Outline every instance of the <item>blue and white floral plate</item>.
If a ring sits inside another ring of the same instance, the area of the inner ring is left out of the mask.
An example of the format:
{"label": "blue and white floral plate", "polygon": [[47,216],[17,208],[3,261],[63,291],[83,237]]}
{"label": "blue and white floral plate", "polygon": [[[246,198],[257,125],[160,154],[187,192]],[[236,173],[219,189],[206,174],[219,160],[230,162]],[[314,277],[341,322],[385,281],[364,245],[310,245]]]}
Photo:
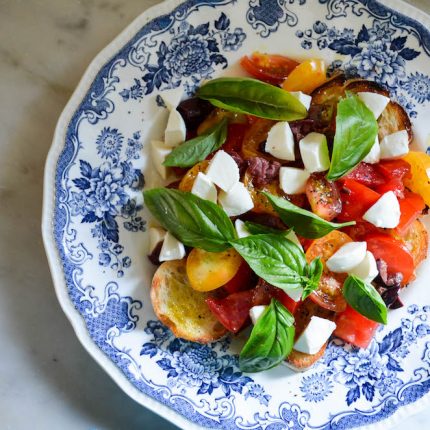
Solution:
{"label": "blue and white floral plate", "polygon": [[413,120],[417,146],[424,150],[430,130],[429,112],[430,98],[430,18],[398,0],[379,2],[372,0],[169,0],[147,11],[138,18],[93,61],[59,120],[46,166],[43,225],[44,239],[58,297],[80,340],[95,359],[132,398],[185,429],[204,427],[222,429],[311,429],[350,428],[364,425],[385,428],[430,403],[430,291],[426,283],[430,277],[430,262],[422,265],[417,278],[403,294],[406,307],[390,313],[389,325],[378,332],[376,339],[367,350],[358,350],[333,342],[318,365],[304,374],[294,373],[283,366],[261,374],[243,375],[237,367],[237,355],[242,339],[225,340],[206,347],[177,339],[155,319],[148,292],[154,267],[146,260],[148,214],[142,201],[141,188],[155,185],[158,179],[148,160],[148,141],[162,136],[167,114],[159,95],[169,88],[180,86],[190,95],[203,79],[238,71],[237,62],[240,57],[255,50],[285,54],[295,57],[321,56],[335,68],[379,82],[391,90],[392,94],[407,110]]}

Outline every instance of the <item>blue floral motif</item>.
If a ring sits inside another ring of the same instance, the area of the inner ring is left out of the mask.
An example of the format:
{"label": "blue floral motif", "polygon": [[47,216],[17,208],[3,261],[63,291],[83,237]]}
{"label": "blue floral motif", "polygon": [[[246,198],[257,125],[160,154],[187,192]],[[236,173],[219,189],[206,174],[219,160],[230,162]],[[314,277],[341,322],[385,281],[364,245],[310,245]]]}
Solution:
{"label": "blue floral motif", "polygon": [[346,388],[345,399],[348,406],[363,397],[370,403],[376,395],[380,397],[397,393],[398,389],[407,382],[402,380],[401,375],[404,371],[401,362],[411,351],[411,347],[420,339],[430,336],[430,326],[427,322],[429,309],[420,308],[416,305],[410,305],[407,310],[411,317],[402,319],[400,327],[385,335],[381,341],[372,340],[370,346],[366,349],[357,348],[345,345],[339,340],[332,341],[326,351],[324,358],[324,371],[303,377],[301,389],[305,400],[313,402],[321,401],[331,393],[333,386],[329,381],[335,381],[338,385]]}
{"label": "blue floral motif", "polygon": [[[293,4],[296,0],[249,0],[249,8],[246,15],[246,19],[251,26],[256,31],[258,35],[264,38],[269,37],[272,32],[276,32],[281,24],[285,22],[291,27],[297,26],[298,20],[297,15],[286,6],[289,4]],[[306,0],[298,0],[298,4],[301,5],[305,4]]]}
{"label": "blue floral motif", "polygon": [[220,355],[214,348],[217,344],[203,345],[186,341],[174,337],[170,331],[158,321],[148,321],[145,332],[153,336],[151,340],[142,346],[140,355],[147,355],[152,358],[156,357],[158,366],[167,373],[170,387],[183,387],[194,388],[197,394],[210,394],[217,390],[228,396],[233,392],[242,393],[246,387],[245,398],[253,398],[262,404],[267,405],[270,399],[261,385],[257,384],[249,377],[242,374],[237,368],[237,356],[227,355]]}
{"label": "blue floral motif", "polygon": [[228,63],[226,57],[220,54],[220,47],[226,51],[238,50],[247,36],[240,27],[230,31],[230,21],[223,12],[218,19],[214,21],[213,29],[209,23],[201,24],[195,27],[187,22],[183,22],[175,29],[171,29],[172,38],[169,46],[164,42],[160,43],[157,54],[157,64],[146,64],[147,73],[143,77],[145,94],[149,94],[156,88],[170,88],[187,83],[193,91],[200,81],[208,78],[214,73],[214,66],[227,67]]}
{"label": "blue floral motif", "polygon": [[342,68],[348,77],[358,76],[375,81],[392,91],[398,101],[408,112],[411,117],[416,117],[415,106],[401,92],[406,91],[409,95],[420,103],[430,100],[430,78],[418,72],[407,76],[405,67],[407,62],[415,59],[421,53],[407,46],[408,36],[404,36],[400,30],[394,28],[389,22],[374,19],[371,28],[363,25],[356,35],[352,29],[339,29],[334,26],[330,27],[320,21],[316,21],[310,29],[296,31],[296,36],[301,39],[301,47],[308,50],[312,49],[315,42],[319,49],[330,49],[347,57],[343,63],[337,60],[329,67],[330,71]]}
{"label": "blue floral motif", "polygon": [[119,94],[123,97],[123,101],[127,101],[130,99],[135,100],[139,100],[143,98],[143,87],[141,81],[135,78],[134,79],[134,83],[130,88],[126,88],[122,90]]}
{"label": "blue floral motif", "polygon": [[126,220],[123,224],[125,229],[133,232],[145,231],[146,223],[138,213],[143,207],[128,196],[127,188],[137,190],[143,188],[144,182],[143,176],[139,170],[133,168],[130,160],[138,158],[139,151],[143,148],[140,138],[140,132],[135,132],[127,142],[124,161],[119,158],[124,138],[118,130],[105,127],[96,139],[97,152],[103,158],[109,159],[94,169],[87,161],[80,160],[80,177],[73,179],[73,183],[80,191],[71,191],[70,206],[72,216],[82,216],[81,223],[91,223],[95,224],[91,231],[93,237],[98,239],[99,257],[99,265],[103,267],[109,267],[117,272],[117,277],[122,277],[124,273],[123,269],[132,266],[130,257],[121,255],[124,249],[119,243],[119,228],[116,218],[121,217]]}
{"label": "blue floral motif", "polygon": [[303,398],[307,401],[312,402],[319,402],[325,399],[328,395],[332,393],[333,385],[328,375],[316,373],[312,375],[304,377],[302,380],[302,384],[300,388],[303,394]]}

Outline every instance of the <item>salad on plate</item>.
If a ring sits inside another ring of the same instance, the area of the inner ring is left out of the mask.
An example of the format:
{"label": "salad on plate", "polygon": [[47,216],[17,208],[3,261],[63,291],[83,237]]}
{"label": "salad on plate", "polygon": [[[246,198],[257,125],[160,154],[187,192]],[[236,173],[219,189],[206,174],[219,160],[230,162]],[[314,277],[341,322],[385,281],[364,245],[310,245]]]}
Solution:
{"label": "salad on plate", "polygon": [[378,326],[387,322],[388,310],[402,307],[401,293],[414,280],[417,268],[427,255],[428,233],[420,219],[430,204],[430,156],[409,149],[413,136],[411,124],[405,109],[390,99],[389,93],[374,82],[361,79],[347,79],[342,73],[328,76],[323,59],[311,59],[299,62],[281,55],[254,53],[241,59],[240,65],[250,77],[223,77],[204,82],[193,97],[183,101],[180,87],[160,93],[169,115],[163,139],[151,141],[153,165],[167,186],[144,190],[145,203],[155,220],[149,231],[149,259],[158,266],[152,281],[151,298],[155,314],[177,337],[201,343],[210,343],[230,333],[234,335],[253,326],[239,356],[240,369],[246,372],[263,371],[283,363],[296,370],[307,370],[323,355],[330,337],[334,336],[361,348],[368,346]]}

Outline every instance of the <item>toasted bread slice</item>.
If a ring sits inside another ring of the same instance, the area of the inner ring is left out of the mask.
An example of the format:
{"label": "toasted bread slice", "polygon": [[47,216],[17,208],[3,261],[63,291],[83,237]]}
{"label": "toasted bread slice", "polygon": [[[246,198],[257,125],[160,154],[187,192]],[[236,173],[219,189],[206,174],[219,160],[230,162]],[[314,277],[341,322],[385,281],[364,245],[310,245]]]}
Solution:
{"label": "toasted bread slice", "polygon": [[[346,80],[344,76],[340,75],[324,84],[313,92],[312,97],[312,103],[310,111],[310,117],[322,123],[326,128],[326,132],[329,136],[334,135],[335,129],[335,121],[337,104],[341,97],[344,97],[347,91],[354,92],[371,92],[380,94],[389,97],[389,92],[376,83],[371,81],[360,79],[354,79]],[[380,141],[385,136],[401,130],[407,130],[410,144],[412,142],[413,136],[411,123],[407,114],[403,108],[396,102],[390,101],[378,120]]]}
{"label": "toasted bread slice", "polygon": [[[308,297],[300,306],[295,313],[295,323],[296,331],[295,340],[297,340],[308,324],[312,316],[316,316],[327,319],[334,320],[335,313],[319,306],[310,299]],[[318,352],[314,354],[308,354],[294,350],[290,354],[284,364],[296,371],[305,371],[312,367],[324,354],[328,343],[327,341]]]}
{"label": "toasted bread slice", "polygon": [[163,262],[155,273],[152,282],[150,294],[153,307],[156,314],[160,321],[164,324],[173,332],[175,336],[183,339],[201,343],[208,343],[218,339],[225,335],[227,331],[218,321],[209,309],[205,300],[211,294],[195,291],[190,287],[186,273],[186,259]]}
{"label": "toasted bread slice", "polygon": [[300,372],[306,371],[310,368],[324,355],[328,342],[326,342],[320,350],[315,354],[308,354],[294,350],[289,354],[288,359],[284,363],[285,365],[293,370]]}

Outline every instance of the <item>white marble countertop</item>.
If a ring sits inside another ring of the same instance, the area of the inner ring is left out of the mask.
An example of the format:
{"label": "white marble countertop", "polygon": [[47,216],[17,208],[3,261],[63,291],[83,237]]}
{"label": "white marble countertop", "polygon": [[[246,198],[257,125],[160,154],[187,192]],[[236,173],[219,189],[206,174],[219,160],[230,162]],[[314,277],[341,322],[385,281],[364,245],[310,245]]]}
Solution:
{"label": "white marble countertop", "polygon": [[[84,350],[76,338],[56,299],[40,235],[43,167],[57,119],[88,63],[108,42],[134,18],[158,0],[0,0],[0,316],[0,428],[5,429],[128,429],[172,429],[177,428],[140,406],[124,394]],[[426,412],[402,422],[395,430],[407,428],[429,429],[430,412]],[[429,0],[415,0],[411,3],[430,13]]]}

